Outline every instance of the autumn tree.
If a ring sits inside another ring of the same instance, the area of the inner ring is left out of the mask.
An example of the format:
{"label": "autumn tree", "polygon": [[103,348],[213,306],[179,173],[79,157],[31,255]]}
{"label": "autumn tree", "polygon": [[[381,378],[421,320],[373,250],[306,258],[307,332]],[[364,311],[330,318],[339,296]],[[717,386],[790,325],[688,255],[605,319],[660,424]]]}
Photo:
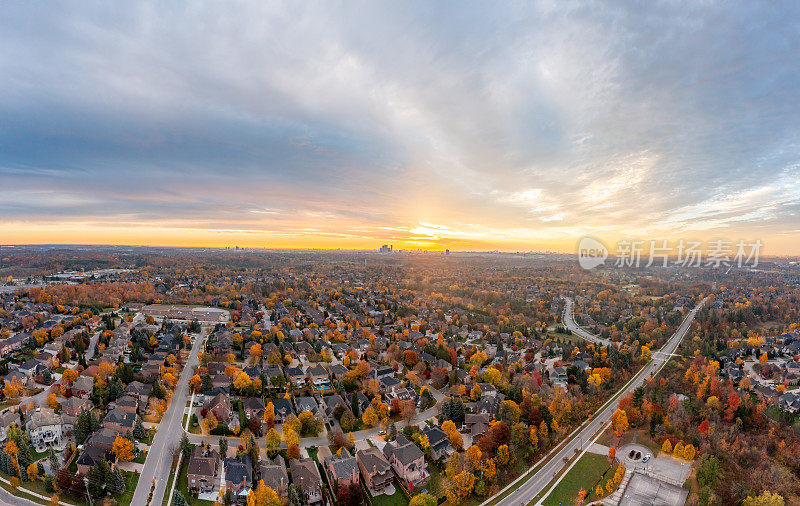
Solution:
{"label": "autumn tree", "polygon": [[459,473],[449,480],[446,493],[449,503],[454,505],[459,504],[471,494],[475,483],[475,476],[471,473],[465,470]]}
{"label": "autumn tree", "polygon": [[118,460],[128,462],[134,459],[134,444],[131,440],[121,436],[117,436],[112,445],[112,450]]}

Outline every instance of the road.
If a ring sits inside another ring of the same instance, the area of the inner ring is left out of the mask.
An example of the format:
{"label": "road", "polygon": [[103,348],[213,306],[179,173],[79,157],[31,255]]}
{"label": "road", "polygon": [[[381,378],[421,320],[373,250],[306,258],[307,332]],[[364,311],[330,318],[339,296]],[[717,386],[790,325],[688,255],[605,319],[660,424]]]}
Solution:
{"label": "road", "polygon": [[[522,485],[507,496],[496,503],[499,506],[516,506],[527,504],[543,490],[562,468],[566,466],[566,462],[582,450],[607,423],[617,408],[617,397],[613,397],[614,401],[606,403],[590,420],[567,437],[567,442],[559,451],[554,453],[539,471],[530,476]],[[644,367],[625,385],[618,392],[622,396],[632,391],[643,384],[648,377],[654,376],[669,359],[676,349],[687,332],[696,313],[704,302],[700,302],[687,316],[670,339],[658,352],[654,353],[650,362]],[[571,303],[568,307],[571,315]]]}
{"label": "road", "polygon": [[182,431],[181,425],[188,394],[188,381],[199,362],[199,355],[208,330],[205,326],[199,336],[195,339],[186,364],[182,371],[169,407],[158,426],[158,430],[149,451],[136,488],[131,504],[136,505],[146,505],[152,481],[157,480],[151,504],[160,505],[167,487],[172,463],[172,452],[179,442]]}
{"label": "road", "polygon": [[574,319],[573,307],[573,303],[571,299],[567,297],[564,297],[565,301],[565,308],[563,318],[566,327],[575,334],[584,339],[609,347],[613,344],[610,340],[604,339],[589,332],[577,324]]}

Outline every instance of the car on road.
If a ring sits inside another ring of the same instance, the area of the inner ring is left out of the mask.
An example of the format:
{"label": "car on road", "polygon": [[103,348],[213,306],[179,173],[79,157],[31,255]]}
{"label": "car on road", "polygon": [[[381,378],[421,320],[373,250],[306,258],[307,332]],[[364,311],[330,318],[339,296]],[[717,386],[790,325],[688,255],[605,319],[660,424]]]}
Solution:
{"label": "car on road", "polygon": [[651,457],[651,455],[647,454],[649,455],[647,455],[643,458],[643,462],[648,462]]}

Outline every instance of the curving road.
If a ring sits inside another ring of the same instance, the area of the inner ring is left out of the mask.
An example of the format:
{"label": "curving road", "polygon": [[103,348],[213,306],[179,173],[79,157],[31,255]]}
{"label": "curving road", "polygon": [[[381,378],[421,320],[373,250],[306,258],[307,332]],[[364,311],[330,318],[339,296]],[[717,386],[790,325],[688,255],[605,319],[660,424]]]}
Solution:
{"label": "curving road", "polygon": [[[542,492],[561,469],[565,467],[570,459],[582,450],[608,422],[617,408],[617,399],[633,390],[644,383],[647,378],[658,373],[674,352],[687,332],[696,313],[704,303],[705,299],[686,315],[680,326],[666,344],[657,352],[653,353],[651,361],[644,367],[606,403],[598,410],[592,418],[567,437],[565,445],[558,451],[553,451],[548,456],[549,460],[544,464],[540,470],[529,476],[521,486],[496,503],[499,506],[513,506],[526,505]],[[571,300],[567,305],[571,317]],[[481,506],[488,504],[492,499],[485,501]]]}
{"label": "curving road", "polygon": [[563,318],[564,323],[567,328],[575,334],[584,339],[609,347],[613,344],[610,340],[604,339],[596,335],[589,332],[575,322],[573,310],[573,301],[567,297],[563,297],[565,301],[565,308]]}

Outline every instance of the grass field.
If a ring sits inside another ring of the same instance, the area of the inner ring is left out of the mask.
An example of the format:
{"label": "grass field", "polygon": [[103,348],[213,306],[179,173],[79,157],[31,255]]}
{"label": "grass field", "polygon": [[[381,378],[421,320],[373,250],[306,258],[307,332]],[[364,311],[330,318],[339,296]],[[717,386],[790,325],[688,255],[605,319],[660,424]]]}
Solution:
{"label": "grass field", "polygon": [[592,500],[593,496],[593,490],[603,475],[610,467],[607,457],[594,454],[586,453],[575,465],[546,499],[543,504],[550,506],[573,504],[581,488],[586,489],[589,493],[586,498],[587,502]]}

